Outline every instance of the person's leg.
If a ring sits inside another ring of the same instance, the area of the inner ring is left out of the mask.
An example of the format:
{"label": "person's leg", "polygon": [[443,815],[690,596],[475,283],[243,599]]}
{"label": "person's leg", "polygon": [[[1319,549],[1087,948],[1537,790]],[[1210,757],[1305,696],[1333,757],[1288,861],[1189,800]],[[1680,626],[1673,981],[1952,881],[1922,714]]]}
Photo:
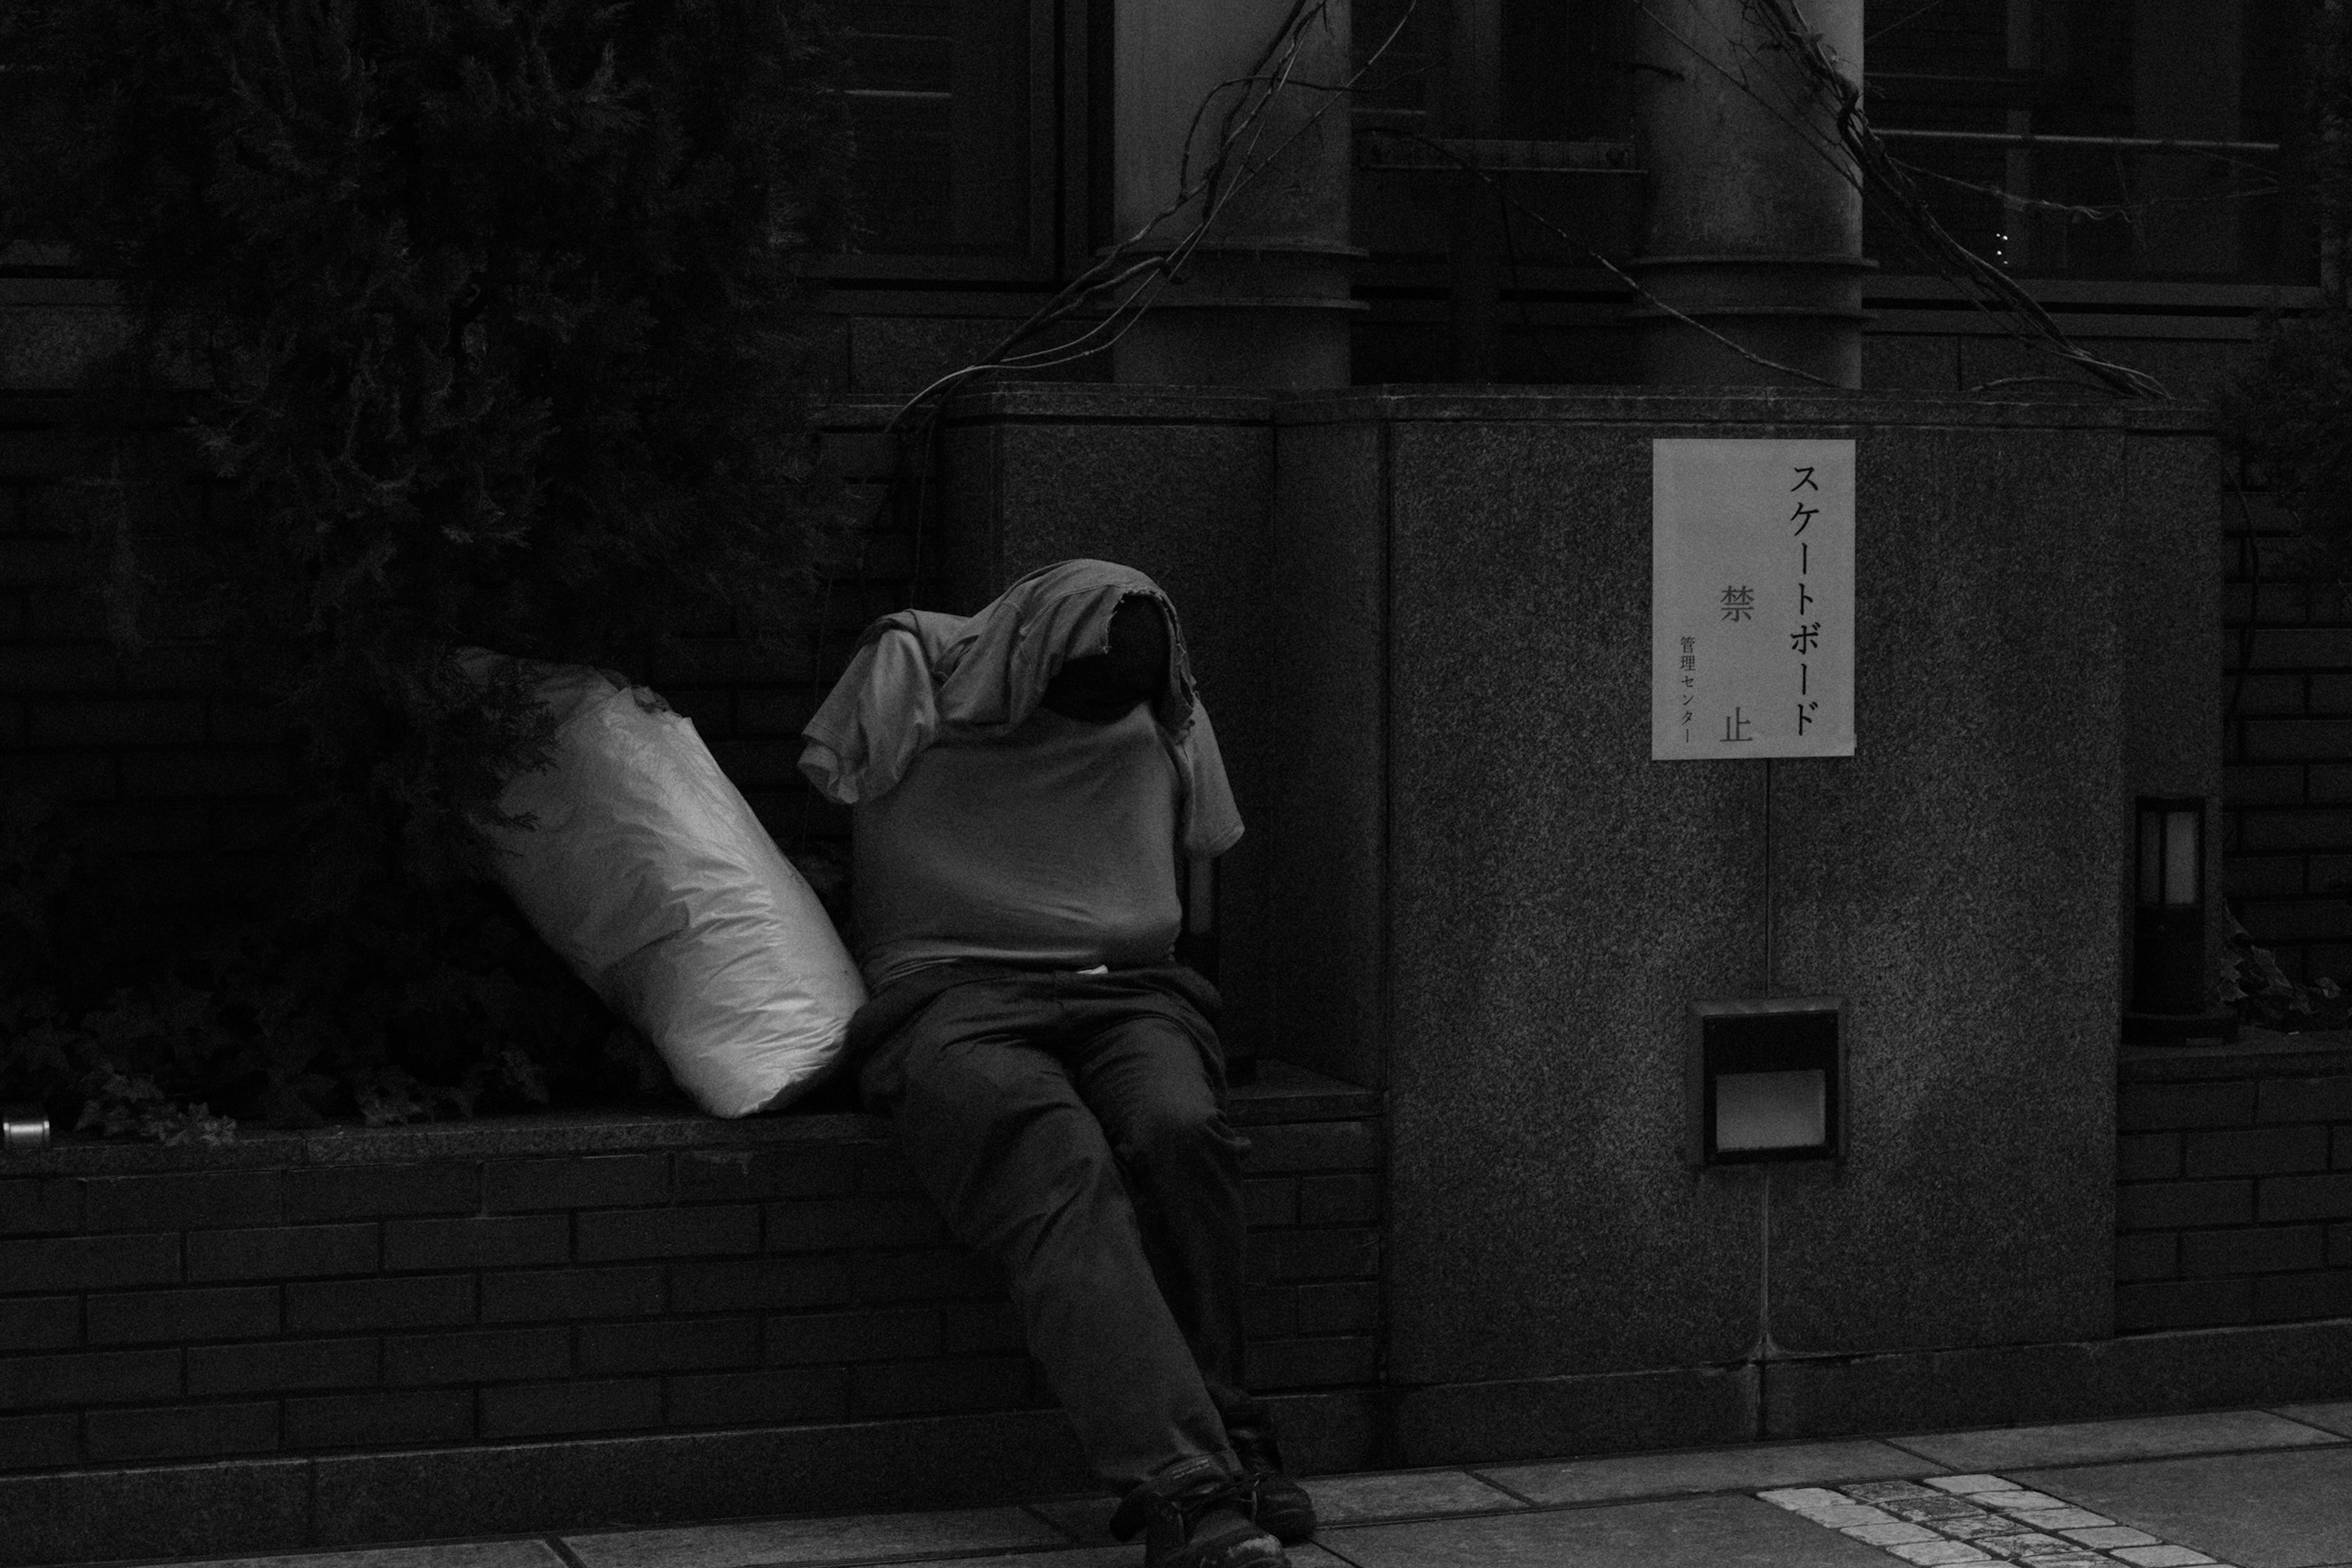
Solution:
{"label": "person's leg", "polygon": [[1099,1121],[1130,1184],[1163,1293],[1192,1349],[1213,1399],[1229,1426],[1262,1411],[1245,1393],[1244,1307],[1246,1230],[1239,1159],[1247,1146],[1225,1118],[1220,1089],[1197,1037],[1181,1022],[1157,1010],[1118,1017],[1067,1053],[1077,1091]]}
{"label": "person's leg", "polygon": [[[1080,1093],[1101,1121],[1129,1178],[1160,1285],[1190,1343],[1237,1458],[1255,1486],[1253,1511],[1286,1542],[1305,1539],[1316,1526],[1310,1500],[1286,1479],[1270,1411],[1247,1392],[1244,1316],[1246,1218],[1239,1159],[1248,1147],[1226,1120],[1222,1053],[1207,1010],[1151,977],[1133,973],[1066,984],[1084,1041],[1067,1053]],[[1215,996],[1203,986],[1200,1000],[1213,1009]]]}
{"label": "person's leg", "polygon": [[888,1115],[911,1166],[961,1241],[994,1258],[1004,1270],[1028,1340],[1101,1479],[1122,1492],[1169,1476],[1238,1473],[1218,1412],[1144,1254],[1135,1214],[1105,1133],[1050,1048],[1066,1020],[1051,977],[973,982],[944,992],[877,1047],[860,1075],[869,1106]]}

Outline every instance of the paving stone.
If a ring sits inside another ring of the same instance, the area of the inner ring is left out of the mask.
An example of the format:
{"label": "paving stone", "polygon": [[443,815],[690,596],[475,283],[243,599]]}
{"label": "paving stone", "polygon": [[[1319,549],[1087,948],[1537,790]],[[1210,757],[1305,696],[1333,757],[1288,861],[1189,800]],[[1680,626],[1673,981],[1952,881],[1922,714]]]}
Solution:
{"label": "paving stone", "polygon": [[751,1568],[754,1565],[844,1563],[888,1556],[940,1556],[1065,1545],[1063,1533],[1024,1510],[1006,1508],[779,1521],[770,1522],[596,1533],[564,1537],[564,1542],[584,1568]]}
{"label": "paving stone", "polygon": [[1948,1495],[1920,1483],[1906,1480],[1855,1482],[1836,1489],[1856,1500],[1877,1504],[1897,1501],[1944,1500]]}
{"label": "paving stone", "polygon": [[2014,1521],[2002,1516],[1979,1511],[1973,1516],[1936,1520],[1930,1522],[1942,1533],[1955,1539],[1973,1540],[2029,1533]]}
{"label": "paving stone", "polygon": [[1314,1503],[1318,1520],[1325,1524],[1518,1509],[1527,1506],[1515,1497],[1463,1471],[1443,1470],[1364,1474],[1306,1479],[1299,1482]]}
{"label": "paving stone", "polygon": [[1947,1433],[1901,1439],[1900,1446],[1944,1465],[2011,1473],[2019,1467],[2104,1462],[2301,1446],[2331,1440],[2305,1421],[2268,1411],[2239,1410]]}
{"label": "paving stone", "polygon": [[485,1542],[440,1544],[252,1558],[231,1558],[184,1564],[178,1568],[563,1568],[562,1558],[542,1541],[504,1541]]}
{"label": "paving stone", "polygon": [[2018,1521],[2038,1531],[2052,1531],[2112,1525],[2114,1521],[2085,1510],[2069,1507],[2053,1509],[2010,1510]]}
{"label": "paving stone", "polygon": [[1906,1561],[1926,1568],[1937,1568],[1948,1564],[1989,1561],[1987,1553],[1964,1542],[1949,1541],[1891,1546],[1884,1549]]}
{"label": "paving stone", "polygon": [[2024,1531],[2011,1534],[1990,1534],[1974,1538],[1971,1543],[1997,1554],[2024,1562],[2038,1562],[2047,1556],[2078,1550],[2077,1544],[2035,1531]]}
{"label": "paving stone", "polygon": [[2340,1436],[2352,1437],[2352,1401],[2279,1406],[2271,1413]]}
{"label": "paving stone", "polygon": [[1765,1490],[1756,1494],[1760,1500],[1788,1510],[1808,1510],[1847,1505],[1852,1500],[1841,1491],[1820,1488],[1788,1488]]}
{"label": "paving stone", "polygon": [[1957,1495],[1972,1495],[1984,1492],[2014,1489],[2014,1483],[2000,1476],[1987,1474],[1958,1474],[1923,1478],[1923,1484]]}
{"label": "paving stone", "polygon": [[1839,1506],[1799,1509],[1795,1510],[1802,1517],[1827,1527],[1840,1530],[1859,1525],[1900,1522],[1886,1511],[1866,1505],[1846,1502]]}
{"label": "paving stone", "polygon": [[[1144,1548],[1139,1542],[1127,1544],[1109,1544],[1043,1552],[1018,1552],[1013,1553],[920,1559],[920,1568],[1143,1568]],[[1344,1561],[1318,1545],[1307,1543],[1285,1549],[1292,1568],[1351,1568]]]}
{"label": "paving stone", "polygon": [[2086,1546],[2104,1549],[2120,1546],[2137,1546],[2160,1544],[2159,1539],[2144,1531],[2124,1526],[2112,1525],[2097,1528],[2070,1529],[2063,1531],[2067,1537]]}
{"label": "paving stone", "polygon": [[[1142,1568],[1144,1549],[1139,1543],[1110,1544],[1049,1551],[922,1560],[922,1568]],[[1300,1548],[1286,1549],[1294,1565],[1315,1560],[1323,1568],[1337,1562],[1326,1553],[1319,1560],[1302,1557]]]}
{"label": "paving stone", "polygon": [[1540,1505],[1550,1506],[1712,1492],[1758,1492],[1767,1489],[1823,1489],[1847,1482],[1903,1478],[1916,1475],[1922,1461],[1889,1445],[1873,1440],[1758,1445],[1724,1449],[1645,1455],[1560,1463],[1474,1467],[1473,1472]]}
{"label": "paving stone", "polygon": [[[1882,1550],[1819,1528],[1802,1517],[1740,1494],[1622,1503],[1551,1511],[1527,1510],[1421,1522],[1349,1526],[1323,1532],[1322,1544],[1358,1568],[1889,1568]],[[1956,1543],[1934,1542],[1886,1549],[1897,1552],[1950,1550]]]}
{"label": "paving stone", "polygon": [[1945,1539],[1926,1526],[1898,1521],[1881,1524],[1864,1524],[1843,1528],[1841,1533],[1870,1544],[1883,1546]]}
{"label": "paving stone", "polygon": [[2064,1500],[2040,1492],[2022,1489],[1974,1493],[1969,1500],[1977,1505],[2013,1513],[2028,1510],[2062,1509],[2068,1506]]}
{"label": "paving stone", "polygon": [[1085,1496],[1031,1502],[1027,1509],[1063,1530],[1072,1540],[1087,1544],[1102,1544],[1111,1542],[1108,1523],[1118,1506],[1118,1499],[1103,1496]]}
{"label": "paving stone", "polygon": [[2352,1495],[2352,1445],[2333,1444],[2322,1447],[2024,1472],[2014,1477],[2019,1482],[2058,1493],[2072,1501],[2156,1534],[2162,1542],[2182,1545],[2249,1568],[2307,1568],[2311,1565],[2352,1563],[2352,1510],[2340,1500]]}
{"label": "paving stone", "polygon": [[[1286,1548],[1286,1554],[1294,1568],[1354,1568],[1349,1563],[1318,1544],[1310,1542]],[[1139,1568],[1142,1559],[1139,1552],[1130,1561]],[[1053,1568],[1058,1568],[1058,1559]]]}
{"label": "paving stone", "polygon": [[2208,1554],[2178,1545],[2159,1544],[2144,1547],[2119,1547],[2111,1555],[2141,1568],[2191,1568],[2214,1563],[2214,1559]]}
{"label": "paving stone", "polygon": [[1912,1521],[1938,1521],[1948,1519],[1991,1518],[1987,1510],[1975,1505],[1972,1500],[1956,1496],[1939,1494],[1922,1499],[1891,1499],[1879,1505],[1898,1517]]}
{"label": "paving stone", "polygon": [[2021,1561],[2034,1554],[2033,1546],[2042,1541],[2037,1533],[2013,1528],[2008,1531],[1973,1533],[1955,1539],[1964,1539],[1992,1555],[2009,1561]]}
{"label": "paving stone", "polygon": [[2030,1559],[2032,1568],[2116,1568],[2115,1560],[2097,1552],[2077,1550]]}

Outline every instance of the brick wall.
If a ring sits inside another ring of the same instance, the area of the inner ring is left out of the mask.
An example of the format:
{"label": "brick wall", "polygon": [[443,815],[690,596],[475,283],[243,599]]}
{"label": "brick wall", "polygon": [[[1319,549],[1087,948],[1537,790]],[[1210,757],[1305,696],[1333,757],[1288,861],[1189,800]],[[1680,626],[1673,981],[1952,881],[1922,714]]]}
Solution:
{"label": "brick wall", "polygon": [[2224,889],[2254,942],[2273,951],[2288,973],[2305,982],[2327,975],[2352,982],[2352,587],[2301,581],[2288,574],[2283,556],[2289,535],[2266,495],[2224,496],[2221,542],[2225,612],[2223,693],[2226,709],[2223,816]]}
{"label": "brick wall", "polygon": [[[1051,1406],[999,1281],[985,1263],[950,1243],[877,1121],[837,1113],[724,1123],[691,1117],[549,1117],[468,1126],[263,1135],[213,1150],[74,1146],[0,1162],[0,1472],[507,1443],[526,1439],[850,1422]],[[1248,1137],[1254,1384],[1275,1394],[1369,1384],[1375,1378],[1381,1209],[1376,1096],[1277,1066],[1235,1097],[1234,1117]]]}
{"label": "brick wall", "polygon": [[2116,1310],[2119,1332],[2352,1317],[2352,1046],[2251,1031],[2235,1047],[2126,1049],[2119,1118]]}

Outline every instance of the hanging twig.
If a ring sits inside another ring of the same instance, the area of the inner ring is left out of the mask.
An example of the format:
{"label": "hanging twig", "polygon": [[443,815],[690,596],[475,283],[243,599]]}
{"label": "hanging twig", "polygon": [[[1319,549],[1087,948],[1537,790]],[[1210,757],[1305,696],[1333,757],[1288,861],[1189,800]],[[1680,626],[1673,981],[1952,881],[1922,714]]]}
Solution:
{"label": "hanging twig", "polygon": [[1374,132],[1413,142],[1433,150],[1492,187],[1501,200],[1575,248],[1586,259],[1610,272],[1645,304],[1701,332],[1753,364],[1834,390],[1847,390],[1839,383],[1801,369],[1766,358],[1658,298],[1625,271],[1595,250],[1584,247],[1536,209],[1514,197],[1490,172],[1440,141],[1416,132],[1383,131]]}
{"label": "hanging twig", "polygon": [[1833,108],[1839,141],[1862,174],[1864,188],[1879,190],[1891,200],[1893,211],[1948,276],[1966,286],[1979,307],[2023,321],[2031,332],[2015,335],[2094,375],[2105,390],[2129,397],[2168,397],[2163,384],[2146,373],[2095,356],[2074,342],[2036,300],[2013,279],[1950,236],[1916,190],[1905,169],[1871,129],[1862,108],[1862,89],[1830,55],[1820,33],[1806,22],[1797,0],[1745,0],[1745,12],[1759,19],[1780,45],[1806,72],[1822,101]]}
{"label": "hanging twig", "polygon": [[[882,431],[894,447],[892,476],[876,517],[908,485],[927,482],[914,473],[913,452],[925,453],[924,468],[935,471],[942,433],[936,426],[948,396],[965,383],[993,372],[1048,370],[1106,352],[1117,344],[1156,303],[1161,289],[1178,278],[1236,195],[1351,93],[1396,42],[1418,4],[1412,0],[1381,44],[1342,84],[1298,83],[1292,77],[1309,27],[1325,20],[1328,0],[1294,0],[1292,10],[1249,72],[1210,88],[1190,121],[1176,194],[1168,204],[1064,287],[980,360],[938,377],[900,405]],[[1257,156],[1265,115],[1279,96],[1297,87],[1329,95],[1271,150]],[[1237,87],[1243,89],[1219,121],[1215,153],[1197,178],[1192,175],[1192,142],[1217,99]],[[1024,353],[1017,349],[1092,308],[1108,296],[1111,307],[1076,339]],[[1155,247],[1152,237],[1196,201],[1201,214],[1172,243]],[[924,509],[918,507],[908,605],[919,592]]]}

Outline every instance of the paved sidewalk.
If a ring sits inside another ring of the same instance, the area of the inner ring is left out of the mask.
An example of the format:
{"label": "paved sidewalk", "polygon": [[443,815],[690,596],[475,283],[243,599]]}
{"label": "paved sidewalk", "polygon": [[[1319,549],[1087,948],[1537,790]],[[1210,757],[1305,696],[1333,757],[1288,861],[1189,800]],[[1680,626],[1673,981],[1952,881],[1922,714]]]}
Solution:
{"label": "paved sidewalk", "polygon": [[[1325,1526],[1315,1543],[1291,1552],[1297,1568],[1860,1568],[2013,1562],[2024,1568],[2352,1568],[2352,1403],[1872,1439],[1756,1445],[1719,1450],[1309,1478]],[[209,1568],[761,1568],[901,1563],[996,1568],[1138,1568],[1142,1549],[1107,1541],[1108,1500],[1064,1499],[1015,1507],[828,1518],[801,1518],[218,1561]]]}

